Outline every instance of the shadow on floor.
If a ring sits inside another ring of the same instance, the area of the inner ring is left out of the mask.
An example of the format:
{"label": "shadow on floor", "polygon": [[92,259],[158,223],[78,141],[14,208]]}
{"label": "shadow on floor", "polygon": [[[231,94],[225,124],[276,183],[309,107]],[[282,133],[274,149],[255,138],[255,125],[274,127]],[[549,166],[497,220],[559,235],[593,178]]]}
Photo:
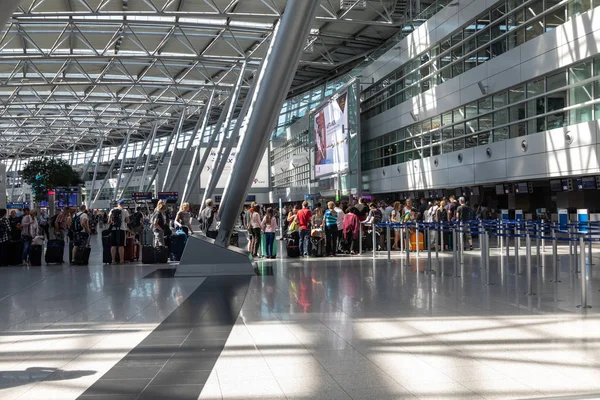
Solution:
{"label": "shadow on floor", "polygon": [[25,370],[7,371],[0,371],[0,387],[5,388],[20,386],[35,382],[48,381],[58,381],[76,379],[85,376],[94,375],[96,371],[87,370],[67,371],[55,368],[32,367]]}

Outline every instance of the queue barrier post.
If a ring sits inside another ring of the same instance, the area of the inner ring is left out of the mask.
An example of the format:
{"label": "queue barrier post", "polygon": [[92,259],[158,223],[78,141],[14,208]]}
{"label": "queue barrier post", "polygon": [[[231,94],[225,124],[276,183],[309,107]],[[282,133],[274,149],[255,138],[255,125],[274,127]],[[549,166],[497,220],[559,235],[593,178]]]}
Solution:
{"label": "queue barrier post", "polygon": [[531,236],[528,231],[526,234],[526,262],[527,272],[526,270],[527,276],[527,295],[536,295],[533,291],[532,269],[531,254]]}
{"label": "queue barrier post", "polygon": [[538,229],[538,225],[536,225],[536,231],[535,229],[536,237],[536,257],[537,261],[536,263],[538,268],[542,268],[543,267],[542,262],[541,252],[540,239],[540,235],[542,235],[542,233],[541,229]]}
{"label": "queue barrier post", "polygon": [[391,252],[390,235],[391,231],[389,222],[388,224],[387,222],[386,231],[386,242],[387,258],[387,262],[390,263],[391,263]]}
{"label": "queue barrier post", "polygon": [[410,230],[408,224],[405,224],[405,246],[406,260],[406,264],[409,265],[410,265]]}
{"label": "queue barrier post", "polygon": [[363,231],[363,224],[361,223],[359,223],[359,255],[362,254],[362,249]]}
{"label": "queue barrier post", "polygon": [[416,256],[417,262],[418,264],[419,254],[420,245],[419,238],[420,240],[418,221],[415,225],[416,229],[415,240],[416,252]]}
{"label": "queue barrier post", "polygon": [[587,269],[585,265],[585,242],[584,244],[585,237],[585,233],[582,233],[579,239],[580,248],[581,248],[580,254],[581,274],[581,304],[576,307],[579,308],[586,309],[592,307],[588,305],[587,292]]}
{"label": "queue barrier post", "polygon": [[557,283],[561,282],[559,279],[558,259],[557,248],[557,240],[555,228],[552,228],[552,261],[553,265],[554,279],[550,282]]}
{"label": "queue barrier post", "polygon": [[516,225],[514,230],[515,236],[514,242],[515,248],[515,275],[520,275],[522,274],[520,265],[519,248],[519,242],[518,237],[519,231]]}
{"label": "queue barrier post", "polygon": [[542,252],[546,253],[545,252],[545,223],[543,218],[541,221],[542,233],[542,238],[541,240]]}
{"label": "queue barrier post", "polygon": [[[431,243],[430,240],[427,240],[427,246],[428,256],[427,254],[428,260],[428,269],[424,272],[427,273],[431,273],[433,272],[432,265]],[[429,227],[426,228],[427,237],[429,238],[430,232],[431,232]]]}
{"label": "queue barrier post", "polygon": [[376,227],[374,223],[371,223],[372,237],[372,241],[373,249],[372,258],[375,259],[376,259],[377,242],[376,241]]}
{"label": "queue barrier post", "polygon": [[440,234],[440,244],[441,250],[443,253],[444,249],[444,237],[446,233],[445,230],[445,225],[442,223],[441,222],[440,229],[441,227]]}
{"label": "queue barrier post", "polygon": [[436,260],[439,260],[439,248],[438,237],[444,236],[443,235],[443,230],[441,233],[438,229],[439,229],[439,225],[435,227],[438,228],[436,229],[434,229],[433,233],[435,236],[435,242],[434,240],[435,246],[435,252]]}
{"label": "queue barrier post", "polygon": [[452,247],[454,257],[453,258],[453,275],[455,278],[459,278],[460,274],[458,270],[458,261],[457,240],[457,235],[456,228],[454,225],[452,228],[452,240],[454,245]]}
{"label": "queue barrier post", "polygon": [[458,236],[459,234],[458,240],[457,242],[460,247],[459,248],[459,256],[460,264],[463,265],[464,263],[464,233],[463,231],[465,226],[462,222],[458,225],[459,229]]}

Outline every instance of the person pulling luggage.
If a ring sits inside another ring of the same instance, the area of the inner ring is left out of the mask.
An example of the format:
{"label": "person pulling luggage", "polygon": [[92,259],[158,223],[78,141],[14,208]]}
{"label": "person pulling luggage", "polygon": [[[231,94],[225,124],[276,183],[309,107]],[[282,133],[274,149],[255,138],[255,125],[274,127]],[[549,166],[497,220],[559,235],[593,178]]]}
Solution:
{"label": "person pulling luggage", "polygon": [[89,222],[89,218],[86,212],[86,205],[81,205],[78,212],[73,216],[71,223],[71,229],[73,236],[72,260],[76,260],[77,247],[88,247],[89,238],[91,233]]}

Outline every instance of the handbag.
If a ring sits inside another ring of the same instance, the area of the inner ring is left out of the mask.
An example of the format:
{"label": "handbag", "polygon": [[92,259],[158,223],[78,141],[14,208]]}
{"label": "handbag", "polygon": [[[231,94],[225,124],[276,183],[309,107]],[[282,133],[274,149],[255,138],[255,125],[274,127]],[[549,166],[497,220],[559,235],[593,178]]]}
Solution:
{"label": "handbag", "polygon": [[297,231],[299,229],[299,225],[297,221],[295,220],[290,224],[289,229],[289,231],[292,232]]}

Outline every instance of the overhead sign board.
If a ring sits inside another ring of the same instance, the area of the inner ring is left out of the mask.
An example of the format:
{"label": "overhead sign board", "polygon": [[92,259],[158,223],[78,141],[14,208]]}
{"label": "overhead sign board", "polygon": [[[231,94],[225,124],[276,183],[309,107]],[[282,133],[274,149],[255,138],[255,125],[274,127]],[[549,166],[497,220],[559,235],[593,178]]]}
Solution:
{"label": "overhead sign board", "polygon": [[158,192],[158,199],[161,200],[178,200],[178,192]]}
{"label": "overhead sign board", "polygon": [[152,200],[152,192],[133,192],[132,195],[132,199],[136,201],[141,201]]}

